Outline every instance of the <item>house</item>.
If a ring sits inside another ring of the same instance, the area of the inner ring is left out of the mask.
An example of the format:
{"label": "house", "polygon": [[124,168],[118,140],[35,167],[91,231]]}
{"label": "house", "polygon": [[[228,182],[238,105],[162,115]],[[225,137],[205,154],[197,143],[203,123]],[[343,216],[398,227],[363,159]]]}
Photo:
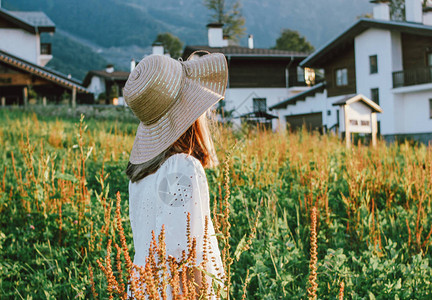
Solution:
{"label": "house", "polygon": [[53,34],[55,30],[55,24],[42,12],[14,12],[6,10],[0,7],[0,106],[13,105],[45,104],[49,102],[53,103],[68,102],[75,106],[78,97],[84,100],[90,97],[89,92],[82,86],[80,82],[44,66],[52,59],[50,44],[40,43],[40,35],[46,33]]}
{"label": "house", "polygon": [[208,45],[187,45],[181,58],[186,59],[197,50],[223,53],[227,59],[229,71],[229,77],[225,100],[222,104],[226,113],[232,111],[232,119],[237,125],[241,122],[256,123],[263,123],[270,127],[276,128],[277,124],[277,117],[269,113],[268,108],[288,97],[308,89],[305,79],[303,68],[299,67],[299,63],[309,54],[288,51],[254,48],[253,36],[249,36],[248,47],[241,47],[237,45],[232,45],[228,39],[223,37],[223,24],[207,24],[208,30]]}
{"label": "house", "polygon": [[55,31],[55,24],[42,12],[33,12],[9,11],[0,7],[0,49],[34,64],[41,66],[45,66],[52,58],[51,48],[51,44],[47,43],[41,43],[41,34],[46,33],[53,34]]}
{"label": "house", "polygon": [[332,105],[351,94],[362,94],[374,101],[382,107],[383,113],[378,116],[378,132],[388,140],[409,137],[426,142],[432,139],[432,14],[430,8],[422,12],[422,0],[406,0],[406,21],[390,21],[389,1],[383,0],[370,1],[374,4],[373,19],[362,18],[335,38],[302,61],[299,66],[317,69],[323,69],[325,74],[325,82],[315,86],[305,93],[290,97],[270,107],[273,112],[278,114],[281,124],[289,124],[294,128],[304,124],[310,128],[321,128],[325,130],[337,130],[344,131],[342,113],[338,106]]}
{"label": "house", "polygon": [[[123,96],[123,89],[130,74],[136,65],[135,59],[131,59],[130,72],[126,71],[115,71],[114,65],[110,64],[103,70],[89,70],[83,81],[83,85],[93,94],[98,104],[126,105]],[[164,47],[161,43],[157,42],[152,45],[152,54],[159,55],[165,55],[169,56],[169,54],[164,54]]]}
{"label": "house", "polygon": [[105,70],[93,70],[89,71],[83,81],[83,85],[92,93],[99,104],[112,104],[117,105],[120,103],[124,103],[123,98],[123,89],[127,80],[129,76],[130,72],[120,71],[115,71],[113,65],[108,65]]}

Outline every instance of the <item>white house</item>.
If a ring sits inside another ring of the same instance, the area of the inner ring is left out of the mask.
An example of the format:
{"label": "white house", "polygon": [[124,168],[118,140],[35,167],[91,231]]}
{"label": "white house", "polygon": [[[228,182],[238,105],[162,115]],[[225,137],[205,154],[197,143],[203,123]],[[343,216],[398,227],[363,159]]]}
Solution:
{"label": "white house", "polygon": [[34,104],[61,103],[68,101],[74,106],[78,101],[85,101],[92,95],[82,86],[80,82],[68,76],[44,67],[52,58],[50,44],[40,42],[40,34],[45,33],[51,34],[55,32],[55,24],[42,12],[27,12],[9,11],[0,7],[0,106],[21,105],[25,106]]}
{"label": "white house", "polygon": [[308,89],[305,79],[303,69],[299,67],[299,63],[307,57],[307,53],[267,49],[254,48],[253,37],[249,35],[248,47],[242,47],[232,44],[223,34],[222,24],[208,24],[208,45],[186,46],[183,55],[183,59],[187,59],[194,51],[201,50],[223,53],[227,57],[229,72],[229,79],[224,103],[224,111],[233,111],[232,116],[234,122],[238,124],[242,121],[253,123],[264,123],[269,127],[276,127],[277,121],[271,119],[278,118],[269,113],[268,108],[288,97]]}
{"label": "white house", "polygon": [[301,62],[299,66],[325,70],[325,82],[305,93],[288,98],[270,107],[279,117],[280,123],[289,123],[294,127],[304,124],[310,127],[321,127],[326,130],[339,128],[344,131],[340,109],[334,103],[352,94],[362,94],[378,103],[384,111],[378,117],[378,130],[388,141],[409,136],[426,142],[432,139],[432,17],[429,9],[422,10],[422,0],[406,0],[406,21],[390,21],[389,0],[370,1],[375,3],[373,19],[362,18],[328,43]]}
{"label": "white house", "polygon": [[116,105],[120,104],[124,104],[123,97],[123,89],[127,80],[129,76],[130,72],[122,71],[115,71],[113,65],[108,65],[105,70],[92,70],[88,72],[83,82],[83,86],[87,87],[90,92],[94,94],[95,99],[99,100],[99,104],[112,104]]}
{"label": "white house", "polygon": [[41,33],[55,33],[55,25],[44,12],[33,12],[11,11],[4,9],[0,7],[0,49],[13,55],[40,66],[44,66],[52,59],[51,46],[49,43],[41,43],[40,37]]}

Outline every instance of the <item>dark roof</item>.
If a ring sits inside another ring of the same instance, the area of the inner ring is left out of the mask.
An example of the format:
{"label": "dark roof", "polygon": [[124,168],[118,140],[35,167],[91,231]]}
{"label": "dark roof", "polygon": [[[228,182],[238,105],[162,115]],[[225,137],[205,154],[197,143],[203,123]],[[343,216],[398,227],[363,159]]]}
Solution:
{"label": "dark roof", "polygon": [[347,102],[349,100],[355,96],[357,94],[351,94],[344,96],[344,97],[337,101],[332,104],[334,106],[338,106],[345,105]]}
{"label": "dark roof", "polygon": [[78,80],[70,78],[66,75],[55,71],[45,67],[42,67],[17,57],[4,51],[0,50],[0,61],[23,71],[30,73],[38,77],[54,83],[61,86],[71,89],[74,87],[80,92],[90,93],[87,89],[82,86]]}
{"label": "dark roof", "polygon": [[285,108],[289,105],[294,105],[299,101],[304,101],[306,97],[313,96],[317,93],[323,92],[325,89],[325,82],[322,82],[318,84],[305,91],[295,95],[277,104],[272,106],[269,108],[270,110],[277,109],[281,109]]}
{"label": "dark roof", "polygon": [[355,37],[368,29],[373,28],[390,30],[413,34],[417,35],[432,36],[432,26],[425,25],[417,23],[413,23],[401,21],[390,21],[362,18],[346,30],[317,50],[300,63],[301,68],[302,67],[322,68],[327,61],[333,59],[335,53],[340,49],[344,49],[348,44],[352,45]]}
{"label": "dark roof", "polygon": [[130,72],[120,71],[114,71],[110,73],[105,71],[106,70],[90,70],[85,77],[84,81],[83,79],[83,85],[87,87],[90,83],[93,76],[98,76],[111,81],[127,81],[127,80],[129,76]]}
{"label": "dark roof", "polygon": [[260,111],[262,112],[252,112],[248,113],[235,117],[236,118],[242,118],[253,119],[264,118],[268,120],[275,119],[279,117],[270,114],[266,112]]}
{"label": "dark roof", "polygon": [[297,58],[305,58],[310,54],[306,53],[299,52],[280,50],[271,49],[255,48],[251,49],[247,47],[234,46],[220,47],[198,46],[194,46],[190,45],[185,47],[183,54],[183,59],[186,59],[192,52],[200,50],[209,51],[207,52],[213,53],[215,52],[222,53],[226,56],[235,57],[274,57],[279,58],[283,57],[290,58],[292,57]]}
{"label": "dark roof", "polygon": [[29,32],[33,33],[46,32],[55,32],[55,25],[51,19],[43,12],[34,12],[14,11],[10,11],[0,8],[0,18],[2,18]]}

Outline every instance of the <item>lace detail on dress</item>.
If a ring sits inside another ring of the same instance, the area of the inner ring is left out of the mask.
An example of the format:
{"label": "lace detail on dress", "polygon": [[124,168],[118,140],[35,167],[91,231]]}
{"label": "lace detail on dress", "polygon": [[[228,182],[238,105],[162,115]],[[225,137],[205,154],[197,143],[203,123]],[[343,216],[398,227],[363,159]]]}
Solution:
{"label": "lace detail on dress", "polygon": [[166,175],[166,177],[161,180],[158,187],[158,195],[160,200],[164,203],[170,206],[174,207],[178,207],[187,203],[192,199],[192,194],[193,190],[192,185],[192,176],[188,176],[184,174],[180,173],[171,173]]}

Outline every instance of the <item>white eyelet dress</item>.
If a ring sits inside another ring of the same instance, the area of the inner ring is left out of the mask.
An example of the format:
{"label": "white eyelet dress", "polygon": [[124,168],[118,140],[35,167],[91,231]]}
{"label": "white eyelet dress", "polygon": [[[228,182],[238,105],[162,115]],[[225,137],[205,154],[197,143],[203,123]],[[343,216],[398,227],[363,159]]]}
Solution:
{"label": "white eyelet dress", "polygon": [[[158,236],[163,225],[165,225],[166,245],[166,254],[174,256],[178,261],[181,257],[183,249],[188,253],[186,230],[187,224],[187,214],[191,213],[191,235],[196,238],[197,266],[202,262],[205,216],[208,216],[209,249],[207,251],[207,271],[218,278],[222,278],[224,272],[219,249],[210,213],[208,184],[204,170],[199,160],[187,154],[175,154],[168,158],[156,172],[134,183],[129,182],[129,209],[135,252],[134,261],[136,265],[144,266],[152,238],[152,231]],[[211,283],[211,278],[207,275],[207,282]]]}

